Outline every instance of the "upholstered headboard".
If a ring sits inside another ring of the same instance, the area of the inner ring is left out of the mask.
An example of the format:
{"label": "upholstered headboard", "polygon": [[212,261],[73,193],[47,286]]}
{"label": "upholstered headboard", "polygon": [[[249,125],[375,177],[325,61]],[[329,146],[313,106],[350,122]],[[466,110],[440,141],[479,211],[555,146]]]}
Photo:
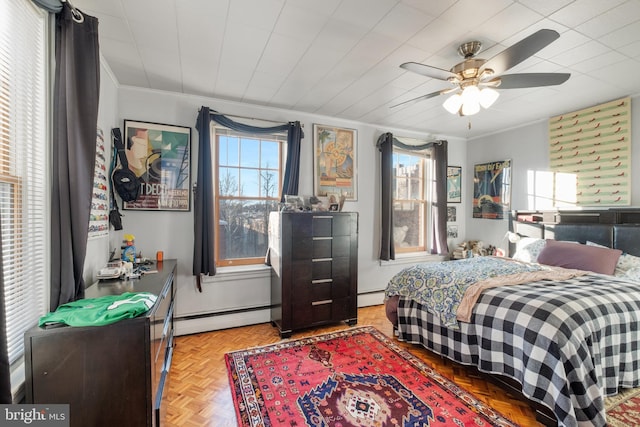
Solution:
{"label": "upholstered headboard", "polygon": [[[509,229],[521,236],[568,241],[576,241],[584,244],[588,241],[609,247],[619,249],[634,256],[640,256],[640,222],[629,223],[624,221],[630,219],[636,221],[640,214],[640,210],[604,210],[600,211],[588,211],[584,214],[568,213],[561,211],[537,211],[533,213],[529,211],[511,211]],[[510,254],[515,249],[510,244]]]}
{"label": "upholstered headboard", "polygon": [[640,256],[640,224],[620,224],[618,225],[614,225],[613,242],[613,247],[635,256]]}

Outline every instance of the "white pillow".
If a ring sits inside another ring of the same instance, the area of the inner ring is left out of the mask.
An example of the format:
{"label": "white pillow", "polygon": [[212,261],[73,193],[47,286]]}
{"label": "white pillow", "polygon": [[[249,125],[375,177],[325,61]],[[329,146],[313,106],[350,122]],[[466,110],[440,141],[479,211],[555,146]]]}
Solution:
{"label": "white pillow", "polygon": [[631,270],[640,270],[640,258],[632,255],[623,253],[620,257],[618,261],[614,275],[619,276],[626,276],[630,274]]}
{"label": "white pillow", "polygon": [[546,240],[537,238],[528,237],[524,237],[519,239],[516,243],[516,250],[512,258],[519,261],[536,263],[538,256],[546,244]]}
{"label": "white pillow", "polygon": [[636,282],[640,282],[640,267],[635,266],[637,267],[633,267],[626,271],[620,277],[628,279]]}
{"label": "white pillow", "polygon": [[585,245],[599,247],[604,248],[608,248],[607,246],[603,245],[590,241],[587,240]]}

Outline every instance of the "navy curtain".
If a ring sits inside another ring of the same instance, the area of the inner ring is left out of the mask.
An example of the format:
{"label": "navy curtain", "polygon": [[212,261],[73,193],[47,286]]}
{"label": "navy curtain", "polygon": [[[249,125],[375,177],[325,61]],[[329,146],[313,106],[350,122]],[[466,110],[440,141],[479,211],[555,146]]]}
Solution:
{"label": "navy curtain", "polygon": [[284,175],[282,193],[283,199],[285,194],[296,195],[298,191],[301,140],[304,136],[300,122],[296,121],[272,127],[257,127],[237,122],[204,106],[199,111],[196,125],[199,135],[199,150],[196,192],[194,206],[194,240],[193,273],[196,277],[198,289],[201,290],[201,281],[202,275],[215,275],[215,265],[214,246],[215,226],[212,222],[213,216],[213,160],[211,148],[210,127],[210,121],[214,121],[230,129],[241,132],[260,134],[269,134],[287,131],[287,158]]}
{"label": "navy curtain", "polygon": [[213,195],[213,161],[209,127],[210,123],[210,108],[202,106],[197,117],[196,127],[199,135],[197,174],[194,198],[194,238],[193,273],[196,277],[196,283],[199,290],[201,290],[201,275],[215,275],[214,241],[215,231],[215,225],[212,220],[214,216]]}
{"label": "navy curtain", "polygon": [[301,140],[304,136],[300,123],[296,121],[288,123],[287,152],[287,158],[285,168],[281,201],[284,202],[284,195],[298,195],[300,155]]}
{"label": "navy curtain", "polygon": [[447,177],[448,155],[448,142],[443,140],[433,144],[431,148],[431,156],[434,161],[435,165],[433,197],[432,202],[432,250],[432,254],[446,254],[450,251],[448,249],[446,228],[447,214]]}
{"label": "navy curtain", "polygon": [[96,138],[100,83],[100,70],[97,19],[70,7],[68,3],[64,3],[62,11],[56,15],[55,48],[56,64],[53,101],[54,105],[53,126],[51,223],[51,287],[50,310],[54,311],[59,305],[83,298],[85,285],[82,277],[86,252],[96,153]]}
{"label": "navy curtain", "polygon": [[395,252],[393,234],[393,146],[410,151],[428,151],[435,164],[434,179],[431,205],[432,223],[432,230],[431,254],[448,254],[448,249],[446,237],[446,219],[447,215],[446,192],[446,179],[448,154],[447,149],[447,141],[441,140],[419,145],[406,145],[394,137],[392,133],[383,133],[378,139],[377,146],[381,154],[381,241],[380,260],[395,260]]}
{"label": "navy curtain", "polygon": [[381,154],[381,241],[380,260],[391,260],[395,259],[395,252],[393,236],[393,140],[393,135],[390,133],[384,133],[378,138],[377,147]]}

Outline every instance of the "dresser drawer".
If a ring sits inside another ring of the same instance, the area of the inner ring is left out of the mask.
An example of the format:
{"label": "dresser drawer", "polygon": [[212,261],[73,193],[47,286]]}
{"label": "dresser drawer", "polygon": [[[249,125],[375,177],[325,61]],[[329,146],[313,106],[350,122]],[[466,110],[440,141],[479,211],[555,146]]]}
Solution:
{"label": "dresser drawer", "polygon": [[333,223],[334,219],[333,215],[325,215],[321,213],[315,214],[292,214],[291,221],[293,236],[306,237],[330,237],[333,233]]}
{"label": "dresser drawer", "polygon": [[330,299],[318,300],[304,304],[296,304],[293,313],[293,320],[294,328],[298,326],[306,326],[338,321],[348,318],[350,303],[350,298],[339,298],[335,299]]}
{"label": "dresser drawer", "polygon": [[306,237],[304,238],[294,239],[291,243],[291,258],[294,260],[304,260],[318,258],[328,258],[332,256],[333,250],[333,237]]}

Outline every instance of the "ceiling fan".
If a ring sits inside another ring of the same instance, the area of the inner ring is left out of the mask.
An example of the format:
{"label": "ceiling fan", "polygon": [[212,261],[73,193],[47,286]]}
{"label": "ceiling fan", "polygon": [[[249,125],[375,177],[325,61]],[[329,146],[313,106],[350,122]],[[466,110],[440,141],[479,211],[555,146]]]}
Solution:
{"label": "ceiling fan", "polygon": [[530,57],[560,37],[559,33],[549,29],[541,29],[494,56],[488,60],[476,58],[482,46],[479,41],[470,41],[459,46],[458,53],[466,59],[452,67],[449,71],[435,67],[415,62],[409,62],[401,64],[401,68],[429,77],[450,82],[453,87],[447,88],[412,99],[392,106],[391,108],[406,104],[420,101],[441,95],[453,93],[451,97],[446,100],[443,105],[450,113],[465,116],[476,114],[480,110],[480,106],[487,108],[495,102],[500,94],[493,88],[511,89],[558,85],[563,83],[570,78],[570,73],[533,73],[501,74]]}

